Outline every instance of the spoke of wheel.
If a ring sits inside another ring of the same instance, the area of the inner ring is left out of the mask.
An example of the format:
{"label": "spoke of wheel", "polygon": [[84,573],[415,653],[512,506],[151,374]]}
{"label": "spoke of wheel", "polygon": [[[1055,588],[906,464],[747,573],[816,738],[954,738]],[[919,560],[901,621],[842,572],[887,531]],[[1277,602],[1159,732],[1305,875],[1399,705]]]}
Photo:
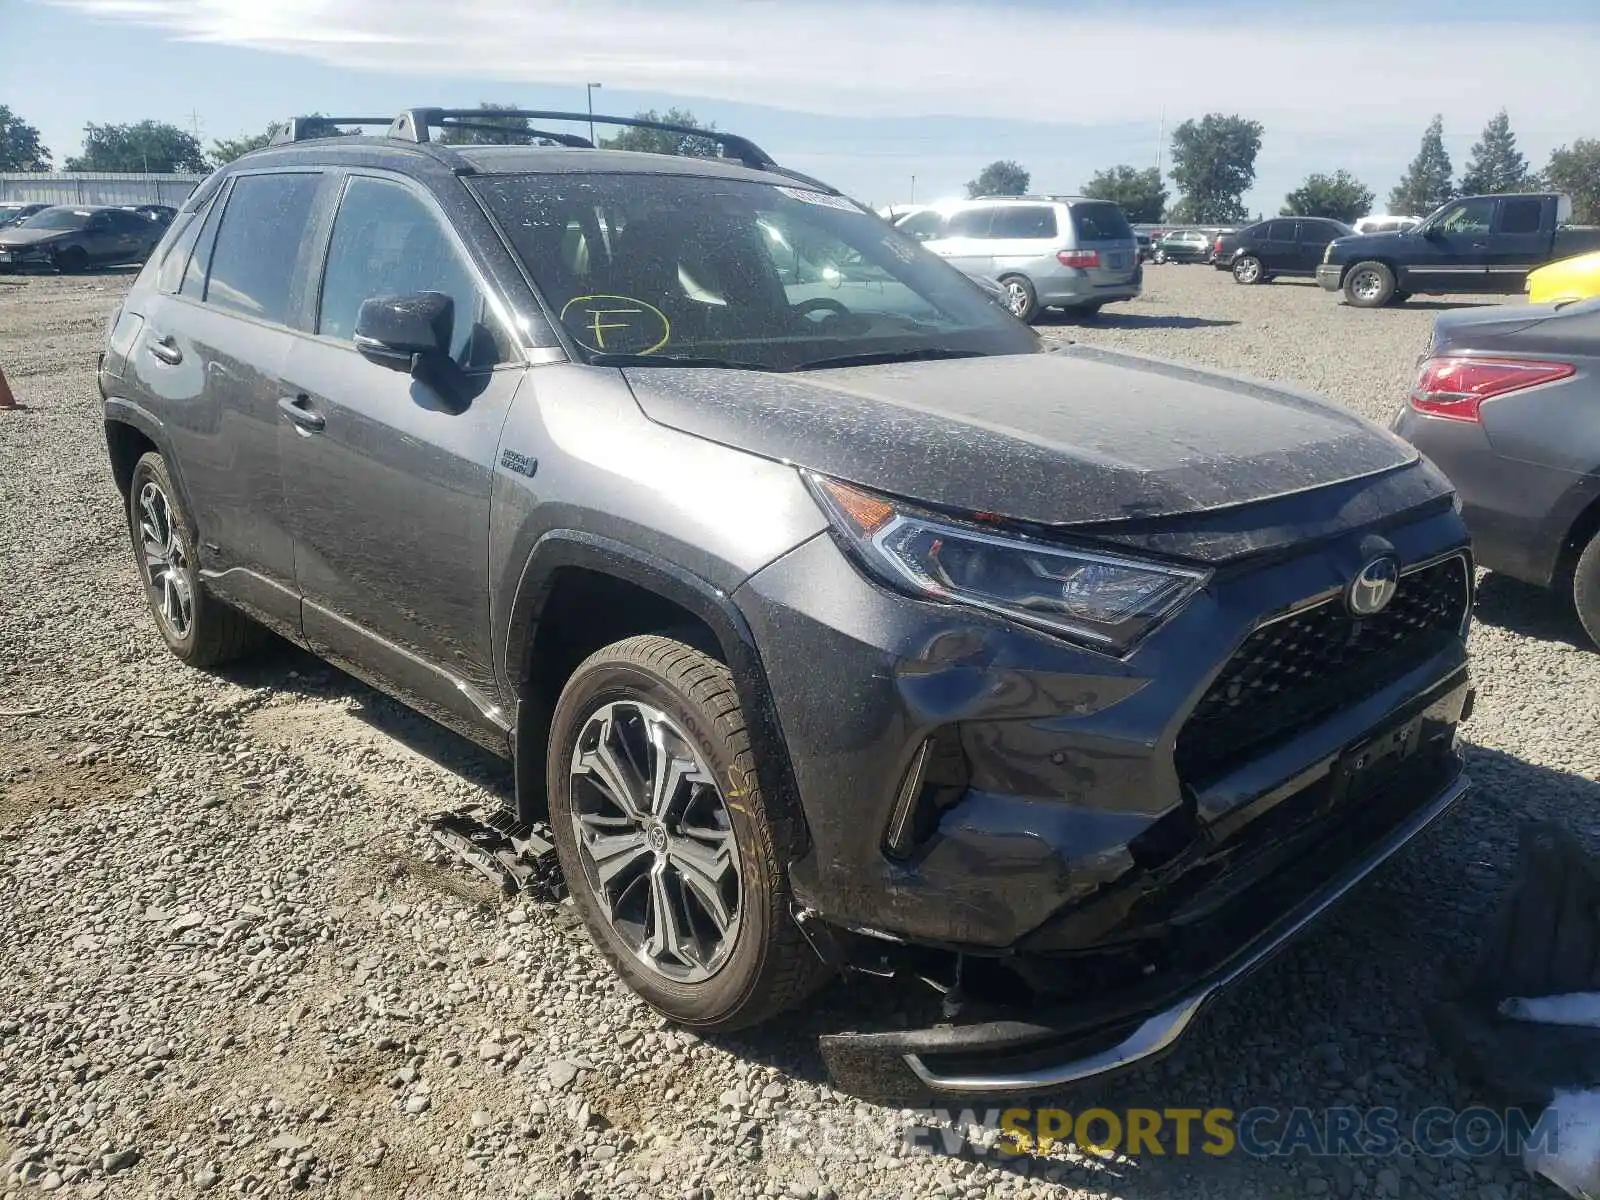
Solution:
{"label": "spoke of wheel", "polygon": [[640,788],[635,785],[632,770],[618,762],[610,740],[615,727],[613,719],[608,715],[603,722],[599,738],[594,749],[583,754],[579,763],[580,768],[593,776],[603,790],[622,811],[635,820],[641,820],[646,814],[641,811],[639,803]]}
{"label": "spoke of wheel", "polygon": [[597,836],[586,841],[585,847],[594,864],[597,875],[609,898],[610,885],[618,876],[652,854],[643,831],[635,830],[627,833]]}
{"label": "spoke of wheel", "polygon": [[691,890],[715,926],[719,935],[726,934],[734,919],[734,913],[727,906],[722,885],[733,866],[731,846],[726,844],[715,848],[703,845],[688,837],[670,839],[667,853],[668,861],[678,872],[686,887]]}
{"label": "spoke of wheel", "polygon": [[665,871],[659,866],[649,873],[650,894],[649,935],[645,945],[646,953],[658,960],[670,958],[687,967],[698,966],[696,959],[688,955]]}
{"label": "spoke of wheel", "polygon": [[668,811],[686,779],[696,774],[699,768],[693,758],[673,753],[669,743],[675,738],[663,721],[650,720],[647,727],[653,752],[650,776],[651,793],[650,800],[650,812],[657,820],[666,821],[669,815]]}

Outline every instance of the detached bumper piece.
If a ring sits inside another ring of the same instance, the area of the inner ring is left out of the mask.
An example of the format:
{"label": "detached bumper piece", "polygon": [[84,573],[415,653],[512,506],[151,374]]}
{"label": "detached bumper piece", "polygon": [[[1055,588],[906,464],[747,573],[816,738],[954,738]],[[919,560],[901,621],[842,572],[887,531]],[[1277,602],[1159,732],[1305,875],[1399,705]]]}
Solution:
{"label": "detached bumper piece", "polygon": [[[862,1097],[910,1101],[930,1096],[1027,1095],[1042,1093],[1139,1064],[1167,1052],[1201,1012],[1222,991],[1251,973],[1462,797],[1471,784],[1456,765],[1441,788],[1437,780],[1422,802],[1404,794],[1411,780],[1402,776],[1393,787],[1362,797],[1367,810],[1380,816],[1390,804],[1407,814],[1372,837],[1369,826],[1346,831],[1346,845],[1322,847],[1294,872],[1281,872],[1248,893],[1232,914],[1272,912],[1280,914],[1247,934],[1221,913],[1218,939],[1239,935],[1208,967],[1191,973],[1162,973],[1110,995],[1024,1012],[1016,1018],[904,1031],[822,1035],[818,1044],[831,1078],[840,1089]],[[1318,863],[1337,864],[1297,901],[1274,904],[1273,882],[1286,887],[1318,872]],[[1206,933],[1195,927],[1190,934],[1201,939]]]}
{"label": "detached bumper piece", "polygon": [[566,895],[549,827],[522,825],[508,809],[471,806],[424,817],[421,824],[435,841],[459,856],[463,862],[485,875],[510,896],[524,892],[544,901],[558,901]]}

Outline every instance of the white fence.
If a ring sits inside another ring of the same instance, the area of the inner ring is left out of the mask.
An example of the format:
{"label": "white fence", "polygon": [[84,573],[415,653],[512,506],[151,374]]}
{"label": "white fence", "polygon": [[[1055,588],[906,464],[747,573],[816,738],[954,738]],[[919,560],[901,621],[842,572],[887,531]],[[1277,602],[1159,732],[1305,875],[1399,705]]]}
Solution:
{"label": "white fence", "polygon": [[205,177],[201,174],[115,173],[82,172],[0,173],[0,201],[18,201],[57,204],[163,204],[178,207]]}

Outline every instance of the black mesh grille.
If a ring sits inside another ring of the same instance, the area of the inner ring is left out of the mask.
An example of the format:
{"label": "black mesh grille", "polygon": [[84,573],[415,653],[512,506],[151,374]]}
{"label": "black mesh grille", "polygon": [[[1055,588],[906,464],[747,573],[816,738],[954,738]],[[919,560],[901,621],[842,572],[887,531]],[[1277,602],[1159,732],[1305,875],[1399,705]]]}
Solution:
{"label": "black mesh grille", "polygon": [[1437,652],[1449,640],[1458,636],[1468,600],[1467,564],[1457,556],[1403,576],[1393,599],[1380,614],[1363,620],[1352,617],[1337,599],[1257,629],[1242,645],[1204,695],[1179,734],[1175,755],[1179,773],[1192,783],[1214,776],[1271,743],[1382,687]]}

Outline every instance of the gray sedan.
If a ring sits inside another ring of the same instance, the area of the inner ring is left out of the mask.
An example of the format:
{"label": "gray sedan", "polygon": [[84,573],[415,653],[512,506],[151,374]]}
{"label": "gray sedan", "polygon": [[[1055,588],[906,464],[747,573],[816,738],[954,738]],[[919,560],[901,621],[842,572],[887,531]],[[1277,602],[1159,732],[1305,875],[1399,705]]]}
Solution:
{"label": "gray sedan", "polygon": [[1417,382],[1392,427],[1435,462],[1458,490],[1479,566],[1571,594],[1585,629],[1600,644],[1600,466],[1600,303],[1599,299],[1559,305],[1496,307],[1443,313],[1436,321],[1432,345],[1419,366]]}

